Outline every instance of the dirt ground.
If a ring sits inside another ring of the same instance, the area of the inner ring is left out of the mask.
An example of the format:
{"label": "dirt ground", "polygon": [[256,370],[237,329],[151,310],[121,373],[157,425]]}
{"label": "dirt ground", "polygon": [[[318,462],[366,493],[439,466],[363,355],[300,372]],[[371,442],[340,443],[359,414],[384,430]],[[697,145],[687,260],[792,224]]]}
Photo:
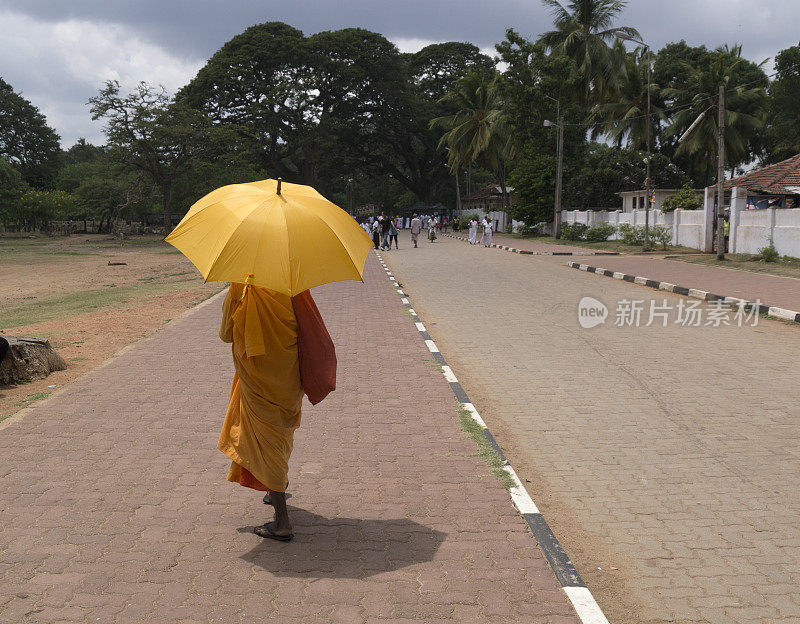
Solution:
{"label": "dirt ground", "polygon": [[0,386],[0,420],[41,399],[98,365],[124,347],[155,331],[182,312],[218,292],[225,285],[220,283],[204,284],[197,269],[182,255],[158,238],[137,237],[120,241],[104,235],[85,235],[57,238],[13,238],[7,235],[0,238],[0,281],[3,292],[0,302],[0,334],[47,338],[68,364],[67,370],[53,373],[48,378],[12,386]]}

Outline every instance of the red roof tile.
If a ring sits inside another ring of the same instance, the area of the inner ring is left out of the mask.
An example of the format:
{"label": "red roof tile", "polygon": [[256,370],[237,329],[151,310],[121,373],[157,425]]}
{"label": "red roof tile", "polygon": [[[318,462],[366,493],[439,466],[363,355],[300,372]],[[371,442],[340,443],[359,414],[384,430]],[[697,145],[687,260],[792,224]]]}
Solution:
{"label": "red roof tile", "polygon": [[732,179],[725,182],[724,187],[730,189],[737,186],[746,188],[747,190],[769,194],[789,194],[796,193],[796,190],[788,190],[786,186],[800,187],[800,154],[780,162]]}

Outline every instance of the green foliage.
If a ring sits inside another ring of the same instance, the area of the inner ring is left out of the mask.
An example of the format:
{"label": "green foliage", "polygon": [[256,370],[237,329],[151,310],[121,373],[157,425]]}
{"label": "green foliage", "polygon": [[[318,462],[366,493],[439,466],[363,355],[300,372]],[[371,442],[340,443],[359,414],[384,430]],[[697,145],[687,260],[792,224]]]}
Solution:
{"label": "green foliage", "polygon": [[59,136],[47,124],[45,118],[34,105],[13,90],[11,86],[0,78],[0,156],[6,159],[18,169],[26,183],[38,187],[46,187],[51,184],[58,168],[60,155]]}
{"label": "green foliage", "polygon": [[[600,143],[594,143],[589,145],[580,168],[565,179],[565,189],[569,204],[580,209],[595,208],[620,209],[622,199],[616,194],[622,191],[643,189],[646,175],[646,152],[619,149]],[[672,188],[679,187],[687,181],[687,175],[667,158],[659,154],[652,154],[651,177],[656,188]]]}
{"label": "green foliage", "polygon": [[649,233],[650,240],[662,244],[662,249],[666,249],[672,238],[672,234],[670,229],[664,226],[650,226]]}
{"label": "green foliage", "polygon": [[20,216],[18,211],[19,201],[22,195],[28,188],[21,175],[18,170],[9,163],[4,158],[0,157],[0,222],[9,225],[18,221]]}
{"label": "green foliage", "polygon": [[603,242],[609,239],[617,230],[616,226],[606,223],[601,223],[590,227],[585,231],[583,236],[586,241],[591,242]]}
{"label": "green foliage", "polygon": [[770,237],[768,245],[758,250],[758,254],[761,260],[765,262],[771,263],[779,260],[780,256],[777,250],[774,245],[773,241]]}
{"label": "green foliage", "polygon": [[46,226],[54,220],[67,220],[75,217],[76,209],[76,203],[71,195],[62,191],[47,191],[32,189],[22,193],[17,205],[18,212],[15,221],[22,223],[32,229],[39,227]]}
{"label": "green foliage", "polygon": [[679,192],[668,196],[662,201],[661,210],[664,212],[671,212],[677,209],[686,210],[696,210],[702,208],[702,201],[689,184],[685,184]]}
{"label": "green foliage", "polygon": [[120,95],[120,84],[109,80],[98,96],[90,99],[92,119],[105,118],[110,160],[122,166],[125,170],[140,172],[160,191],[166,229],[169,225],[169,218],[172,208],[172,190],[176,179],[198,160],[214,158],[229,147],[229,134],[225,131],[213,128],[204,116],[182,103],[175,103],[162,88],[158,90],[143,82],[127,96]]}
{"label": "green foliage", "polygon": [[618,226],[618,232],[621,237],[623,242],[627,245],[636,246],[640,246],[644,244],[644,226],[633,226],[627,223],[623,223]]}
{"label": "green foliage", "polygon": [[588,225],[581,223],[565,223],[560,226],[561,237],[566,240],[573,241],[577,241],[582,239],[588,230]]}
{"label": "green foliage", "polygon": [[686,76],[676,85],[662,90],[668,105],[678,109],[664,134],[667,139],[674,141],[685,132],[698,117],[705,112],[701,121],[674,151],[675,156],[684,156],[691,162],[695,180],[702,179],[705,185],[714,178],[717,146],[717,123],[718,89],[720,85],[725,85],[725,155],[727,167],[731,168],[751,161],[762,149],[761,133],[765,125],[767,101],[766,88],[769,81],[761,68],[741,57],[741,46],[723,46],[708,54],[707,61],[698,66],[683,65]]}
{"label": "green foliage", "polygon": [[553,15],[555,30],[544,33],[539,40],[548,48],[573,60],[573,76],[577,77],[575,96],[580,103],[586,104],[593,98],[598,101],[612,98],[616,93],[621,72],[619,58],[614,47],[608,44],[614,41],[615,32],[620,31],[631,37],[641,38],[637,30],[630,27],[613,25],[615,20],[626,4],[623,0],[572,0],[564,6],[557,0],[542,0],[546,7],[550,8]]}
{"label": "green foliage", "polygon": [[771,163],[780,161],[800,153],[800,44],[781,51],[775,58],[775,68],[777,75],[770,86],[769,117],[771,123],[768,136],[770,150],[764,162]]}

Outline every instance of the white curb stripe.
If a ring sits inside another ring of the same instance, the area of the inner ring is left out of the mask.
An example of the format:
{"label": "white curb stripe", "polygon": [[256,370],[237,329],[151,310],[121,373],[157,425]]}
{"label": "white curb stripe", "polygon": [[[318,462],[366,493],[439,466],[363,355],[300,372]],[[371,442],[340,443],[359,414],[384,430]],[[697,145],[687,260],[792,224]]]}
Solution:
{"label": "white curb stripe", "polygon": [[433,340],[425,340],[426,345],[431,353],[438,353],[439,349],[438,348]]}
{"label": "white curb stripe", "polygon": [[511,477],[516,485],[509,489],[510,497],[521,514],[529,513],[534,514],[540,514],[539,510],[521,482],[518,476],[511,466],[508,462],[503,468]]}
{"label": "white curb stripe", "polygon": [[473,420],[483,429],[488,429],[485,423],[472,403],[462,403],[462,407],[469,412]]}
{"label": "white curb stripe", "polygon": [[401,302],[406,305],[409,305],[409,301],[408,299],[404,297],[405,298],[401,298]]}
{"label": "white curb stripe", "polygon": [[426,329],[422,322],[415,322],[416,328],[421,332],[426,332]]}
{"label": "white curb stripe", "polygon": [[459,381],[455,376],[450,367],[451,366],[443,365],[442,367],[442,371],[446,380],[451,383]]}
{"label": "white curb stripe", "polygon": [[563,587],[564,591],[572,603],[574,608],[583,624],[609,624],[609,622],[602,612],[588,588],[584,587]]}
{"label": "white curb stripe", "polygon": [[688,294],[689,297],[701,299],[705,300],[709,292],[697,289],[689,289]]}
{"label": "white curb stripe", "polygon": [[634,283],[641,285],[646,285],[647,279],[648,278],[636,276],[634,279]]}
{"label": "white curb stripe", "polygon": [[625,274],[620,272],[614,272],[613,274],[613,278],[618,279],[623,279]]}
{"label": "white curb stripe", "polygon": [[786,320],[795,321],[796,313],[792,311],[776,307],[769,307],[768,312],[769,315]]}
{"label": "white curb stripe", "polygon": [[660,290],[662,290],[670,292],[674,292],[675,285],[670,283],[664,282],[660,282],[659,287]]}

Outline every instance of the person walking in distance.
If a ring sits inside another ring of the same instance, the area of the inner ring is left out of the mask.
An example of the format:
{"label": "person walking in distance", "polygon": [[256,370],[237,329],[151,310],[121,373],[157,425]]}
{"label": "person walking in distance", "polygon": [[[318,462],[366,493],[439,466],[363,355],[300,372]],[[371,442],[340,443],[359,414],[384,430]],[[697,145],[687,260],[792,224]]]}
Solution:
{"label": "person walking in distance", "polygon": [[477,241],[477,232],[478,222],[476,218],[471,218],[469,222],[469,242],[471,245],[475,245]]}
{"label": "person walking in distance", "polygon": [[485,247],[489,247],[492,242],[492,221],[487,215],[483,221],[483,234],[481,242]]}
{"label": "person walking in distance", "polygon": [[415,248],[419,247],[418,246],[418,236],[421,231],[422,227],[421,221],[417,214],[414,214],[410,224],[411,235],[411,239]]}
{"label": "person walking in distance", "polygon": [[380,238],[380,225],[378,220],[373,220],[371,228],[371,234],[375,250],[379,248]]}
{"label": "person walking in distance", "polygon": [[392,219],[389,220],[390,225],[389,236],[389,249],[390,248],[393,241],[396,249],[399,249],[398,242],[398,232],[395,221]]}
{"label": "person walking in distance", "polygon": [[389,239],[391,228],[391,220],[387,217],[386,213],[382,213],[382,214],[379,220],[380,224],[381,241],[380,248],[382,250],[390,250],[391,248],[389,241]]}

